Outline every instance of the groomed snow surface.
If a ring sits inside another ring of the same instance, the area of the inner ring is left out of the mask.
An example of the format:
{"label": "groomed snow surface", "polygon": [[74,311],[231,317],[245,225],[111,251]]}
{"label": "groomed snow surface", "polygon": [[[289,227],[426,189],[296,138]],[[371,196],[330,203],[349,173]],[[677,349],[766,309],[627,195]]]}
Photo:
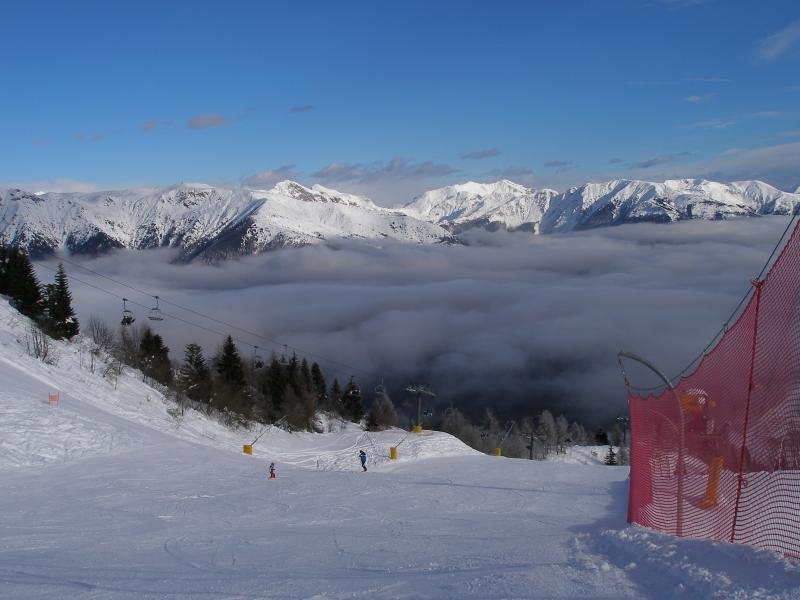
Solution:
{"label": "groomed snow surface", "polygon": [[[166,412],[174,407],[132,371],[114,383],[90,372],[88,354],[76,343],[55,343],[56,365],[48,365],[27,355],[25,341],[27,322],[1,301],[0,314],[0,599],[268,598],[800,598],[800,565],[765,551],[699,540],[680,540],[626,524],[627,468],[601,466],[602,449],[580,448],[559,460],[540,462],[481,456],[445,433],[410,434],[396,430],[369,435],[354,426],[331,423],[331,434],[292,434],[270,428],[247,457],[241,451],[260,431],[231,431],[191,410],[179,419]],[[357,450],[369,453],[369,473],[360,472]],[[277,462],[278,479],[266,479],[269,461]],[[388,460],[388,446],[398,444],[400,461]],[[48,393],[59,391],[59,406],[48,405]]]}

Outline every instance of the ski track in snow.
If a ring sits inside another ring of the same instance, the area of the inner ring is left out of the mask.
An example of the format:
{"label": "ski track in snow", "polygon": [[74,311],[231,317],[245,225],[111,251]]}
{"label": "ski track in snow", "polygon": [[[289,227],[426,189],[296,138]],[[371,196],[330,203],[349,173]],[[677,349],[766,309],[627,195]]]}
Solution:
{"label": "ski track in snow", "polygon": [[[90,372],[75,343],[55,343],[56,365],[48,365],[27,355],[24,340],[25,322],[4,303],[0,303],[0,567],[0,598],[19,600],[51,598],[88,599],[417,598],[800,598],[800,565],[764,551],[702,540],[681,540],[626,524],[627,468],[600,466],[603,449],[577,448],[553,461],[535,462],[480,455],[444,433],[413,435],[397,430],[368,434],[353,425],[331,424],[335,432],[291,434],[271,427],[255,445],[253,457],[240,452],[262,429],[231,431],[191,410],[178,420],[166,411],[171,405],[130,370],[114,384]],[[369,472],[362,474],[356,452],[363,448],[369,455]],[[266,479],[268,463],[277,462],[278,479]],[[60,392],[59,407],[48,406],[47,393]],[[399,446],[400,461],[388,460],[389,446]]]}

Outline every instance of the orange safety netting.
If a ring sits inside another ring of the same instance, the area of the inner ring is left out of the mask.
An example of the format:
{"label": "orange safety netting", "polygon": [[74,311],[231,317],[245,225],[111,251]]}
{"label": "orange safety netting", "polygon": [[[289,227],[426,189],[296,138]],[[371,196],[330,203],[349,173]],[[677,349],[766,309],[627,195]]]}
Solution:
{"label": "orange safety netting", "polygon": [[734,324],[724,333],[714,348],[703,357],[696,370],[657,396],[629,395],[632,442],[631,447],[631,478],[628,520],[675,535],[737,542],[774,550],[800,558],[800,227],[799,223],[764,279],[753,282],[753,292]]}

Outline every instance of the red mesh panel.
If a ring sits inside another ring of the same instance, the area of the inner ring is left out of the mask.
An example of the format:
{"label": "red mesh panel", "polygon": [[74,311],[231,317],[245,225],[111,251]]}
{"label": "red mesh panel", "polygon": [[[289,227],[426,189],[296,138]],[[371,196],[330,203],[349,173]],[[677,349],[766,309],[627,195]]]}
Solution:
{"label": "red mesh panel", "polygon": [[695,371],[658,396],[643,397],[636,395],[629,396],[632,438],[629,521],[677,535],[737,542],[778,551],[800,558],[800,223],[795,229],[764,280],[754,283],[754,291],[739,317],[710,352],[706,354]]}

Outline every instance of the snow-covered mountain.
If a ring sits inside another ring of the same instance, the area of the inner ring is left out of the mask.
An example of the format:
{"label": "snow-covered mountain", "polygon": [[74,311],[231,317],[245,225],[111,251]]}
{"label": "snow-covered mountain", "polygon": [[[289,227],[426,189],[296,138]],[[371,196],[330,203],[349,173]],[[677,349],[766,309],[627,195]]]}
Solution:
{"label": "snow-covered mountain", "polygon": [[541,233],[562,232],[635,222],[667,222],[685,219],[699,219],[716,220],[742,216],[755,216],[773,214],[790,214],[796,205],[800,204],[800,195],[784,192],[760,181],[748,181],[720,183],[699,179],[680,179],[657,183],[633,180],[617,180],[601,183],[589,183],[573,188],[554,198],[542,220]]}
{"label": "snow-covered mountain", "polygon": [[112,248],[132,248],[177,247],[185,260],[198,257],[213,259],[236,255],[253,254],[278,247],[307,245],[329,240],[354,239],[375,240],[390,239],[423,244],[454,241],[453,236],[436,224],[416,219],[399,210],[379,207],[367,199],[316,185],[310,188],[285,180],[270,190],[215,187],[203,184],[187,184],[161,189],[138,189],[84,194],[68,193],[33,194],[19,190],[0,190],[0,238],[9,243],[26,247],[35,256],[61,249],[76,253],[97,253]]}
{"label": "snow-covered mountain", "polygon": [[456,242],[458,233],[470,228],[525,230],[537,233],[564,232],[632,222],[666,222],[685,219],[723,219],[731,217],[790,213],[800,202],[800,194],[784,192],[760,181],[720,183],[699,179],[682,179],[659,183],[631,180],[588,183],[561,193],[548,189],[536,190],[505,180],[489,183],[470,182],[429,191],[400,208],[382,208],[365,198],[316,185],[308,187],[286,180],[269,190],[218,187],[201,184],[185,184],[161,189],[145,188],[89,193],[32,193],[16,189],[0,190],[0,241],[25,247],[34,257],[62,249],[74,253],[100,253],[113,248],[143,249],[161,247],[179,248],[181,258],[213,260],[274,249],[350,239],[371,241],[390,240],[421,244]]}
{"label": "snow-covered mountain", "polygon": [[478,183],[472,182],[444,187],[426,192],[404,206],[404,210],[418,218],[436,223],[452,231],[460,231],[477,226],[489,229],[505,228],[509,230],[526,229],[538,233],[539,225],[553,198],[559,195],[557,191],[549,189],[535,190],[507,180],[503,180],[492,183]]}
{"label": "snow-covered mountain", "polygon": [[455,232],[478,226],[490,229],[529,230],[535,233],[564,232],[632,222],[667,222],[684,219],[722,219],[738,216],[754,216],[770,214],[789,214],[800,201],[800,194],[786,193],[760,181],[720,183],[699,179],[682,179],[657,183],[633,180],[617,180],[599,183],[587,183],[561,193],[548,189],[536,190],[505,180],[487,184],[470,182],[425,192],[403,207],[410,215],[436,223]]}

